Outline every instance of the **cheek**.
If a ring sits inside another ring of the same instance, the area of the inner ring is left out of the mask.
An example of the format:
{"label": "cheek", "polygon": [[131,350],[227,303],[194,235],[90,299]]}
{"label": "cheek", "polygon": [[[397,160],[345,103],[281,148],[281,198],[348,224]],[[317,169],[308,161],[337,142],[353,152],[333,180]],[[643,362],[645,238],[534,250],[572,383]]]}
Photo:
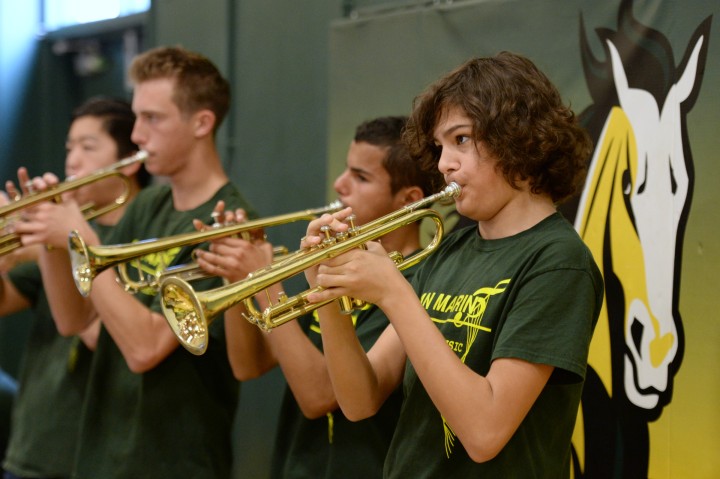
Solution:
{"label": "cheek", "polygon": [[370,214],[372,210],[372,205],[367,202],[359,201],[354,201],[353,212],[355,216],[354,222],[355,226],[363,225],[373,219]]}

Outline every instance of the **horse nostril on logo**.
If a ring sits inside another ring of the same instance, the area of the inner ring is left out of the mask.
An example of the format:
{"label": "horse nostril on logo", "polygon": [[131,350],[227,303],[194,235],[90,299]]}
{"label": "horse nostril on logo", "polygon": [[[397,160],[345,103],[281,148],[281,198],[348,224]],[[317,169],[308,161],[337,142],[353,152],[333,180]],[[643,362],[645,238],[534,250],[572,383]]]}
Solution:
{"label": "horse nostril on logo", "polygon": [[650,344],[650,359],[653,367],[658,367],[664,360],[666,358],[669,351],[675,343],[675,336],[671,333],[667,333],[664,335],[653,339]]}

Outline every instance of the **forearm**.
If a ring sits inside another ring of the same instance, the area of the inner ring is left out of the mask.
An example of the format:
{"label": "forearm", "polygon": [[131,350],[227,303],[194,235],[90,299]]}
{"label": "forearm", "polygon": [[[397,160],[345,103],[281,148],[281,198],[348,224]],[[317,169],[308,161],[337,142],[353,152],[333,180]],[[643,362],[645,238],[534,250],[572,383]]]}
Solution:
{"label": "forearm", "polygon": [[43,287],[54,319],[59,333],[64,336],[72,336],[84,330],[96,315],[92,303],[78,292],[72,275],[70,261],[67,250],[59,249],[41,251],[38,262],[42,275]]}
{"label": "forearm", "polygon": [[352,320],[350,316],[341,314],[337,303],[333,302],[319,310],[319,314],[326,365],[336,399],[346,417],[352,420],[360,420],[374,415],[381,406],[388,394],[381,386],[377,373],[358,339]]}
{"label": "forearm", "polygon": [[30,301],[16,289],[12,282],[4,274],[0,276],[0,316],[6,316],[29,308],[31,305]]}
{"label": "forearm", "polygon": [[241,381],[257,378],[275,366],[277,362],[266,339],[266,334],[258,327],[250,322],[243,316],[246,311],[245,306],[241,304],[227,310],[224,316],[228,356],[235,378]]}
{"label": "forearm", "polygon": [[117,282],[114,270],[107,270],[95,277],[90,297],[97,313],[104,325],[123,355],[130,369],[134,372],[142,373],[153,368],[167,357],[180,344],[163,316],[151,310],[122,288]]}
{"label": "forearm", "polygon": [[334,410],[338,407],[328,372],[325,358],[320,350],[316,347],[302,330],[297,321],[290,321],[272,330],[267,336],[268,341],[297,403],[305,416],[311,419],[321,417]]}

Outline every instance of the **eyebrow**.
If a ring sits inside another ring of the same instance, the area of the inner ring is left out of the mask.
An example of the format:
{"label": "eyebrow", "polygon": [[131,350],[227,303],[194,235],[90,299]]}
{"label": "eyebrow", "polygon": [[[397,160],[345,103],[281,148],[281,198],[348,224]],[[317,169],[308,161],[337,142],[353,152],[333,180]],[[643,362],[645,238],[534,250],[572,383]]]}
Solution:
{"label": "eyebrow", "polygon": [[468,127],[472,129],[472,124],[465,124],[461,123],[461,124],[452,125],[441,133],[442,136],[446,136],[450,134],[459,129]]}
{"label": "eyebrow", "polygon": [[66,143],[91,140],[89,141],[98,141],[99,138],[96,135],[92,134],[85,134],[87,135],[82,135],[74,139],[72,138],[66,138]]}
{"label": "eyebrow", "polygon": [[367,170],[355,167],[350,167],[349,170],[355,174],[359,174],[367,176],[373,176],[371,172]]}

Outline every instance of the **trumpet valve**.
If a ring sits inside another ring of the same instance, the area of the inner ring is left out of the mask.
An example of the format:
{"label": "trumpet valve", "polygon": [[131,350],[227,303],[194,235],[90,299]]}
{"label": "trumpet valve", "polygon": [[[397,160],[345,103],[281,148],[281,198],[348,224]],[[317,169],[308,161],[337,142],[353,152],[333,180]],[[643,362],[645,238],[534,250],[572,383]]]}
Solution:
{"label": "trumpet valve", "polygon": [[348,230],[348,235],[350,236],[354,236],[358,234],[359,233],[359,229],[355,224],[356,215],[354,214],[350,214],[345,220],[349,227]]}
{"label": "trumpet valve", "polygon": [[27,194],[32,194],[36,193],[33,182],[32,180],[28,180],[23,185],[27,192]]}
{"label": "trumpet valve", "polygon": [[340,309],[341,314],[348,315],[352,313],[356,306],[354,299],[346,296],[342,296],[337,299]]}
{"label": "trumpet valve", "polygon": [[212,211],[211,215],[213,222],[211,226],[213,228],[219,228],[223,226],[223,223],[220,221],[221,213],[217,211]]}
{"label": "trumpet valve", "polygon": [[401,264],[403,262],[404,258],[403,254],[397,251],[393,251],[388,254],[388,255],[393,262],[397,265]]}
{"label": "trumpet valve", "polygon": [[321,231],[325,236],[321,244],[324,246],[329,246],[334,244],[337,242],[337,238],[332,235],[332,228],[328,225],[323,225],[320,229]]}

